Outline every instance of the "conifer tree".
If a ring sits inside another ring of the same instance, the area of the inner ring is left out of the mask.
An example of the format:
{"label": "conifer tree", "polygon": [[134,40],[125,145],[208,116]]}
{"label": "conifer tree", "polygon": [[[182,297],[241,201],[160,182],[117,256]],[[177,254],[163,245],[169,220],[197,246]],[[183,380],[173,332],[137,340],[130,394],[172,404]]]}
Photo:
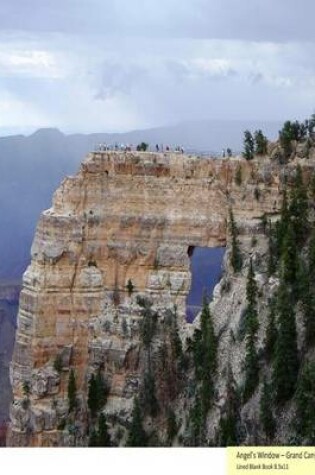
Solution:
{"label": "conifer tree", "polygon": [[313,363],[307,362],[304,367],[299,381],[296,393],[296,405],[297,409],[295,423],[294,425],[297,430],[297,432],[303,439],[303,444],[314,445],[315,441],[315,413],[314,409],[315,399],[315,364]]}
{"label": "conifer tree", "polygon": [[93,373],[90,378],[88,388],[88,406],[91,412],[91,417],[95,417],[97,413],[104,405],[106,401],[107,393],[107,389],[102,376],[100,369],[99,368],[96,375]]}
{"label": "conifer tree", "polygon": [[88,406],[90,410],[92,418],[93,416],[94,418],[99,408],[99,403],[98,399],[97,386],[95,376],[93,372],[92,374],[89,381],[88,392]]}
{"label": "conifer tree", "polygon": [[260,419],[262,427],[269,441],[273,439],[276,429],[276,425],[272,409],[273,403],[271,387],[267,382],[266,378],[264,378],[260,401]]}
{"label": "conifer tree", "polygon": [[257,285],[253,268],[252,258],[250,261],[247,277],[246,290],[247,309],[246,314],[246,333],[252,333],[257,336],[258,327],[259,327],[258,321],[257,308]]}
{"label": "conifer tree", "polygon": [[226,401],[220,420],[219,431],[219,445],[224,447],[225,446],[234,446],[238,445],[240,441],[238,431],[239,413],[239,409],[240,403],[237,395],[236,386],[232,371],[230,364],[228,364],[227,373],[227,378]]}
{"label": "conifer tree", "polygon": [[88,442],[89,447],[97,447],[98,445],[98,438],[97,433],[95,429],[93,429],[90,435],[89,440],[89,444]]}
{"label": "conifer tree", "polygon": [[284,154],[285,159],[289,158],[292,152],[292,141],[295,138],[293,128],[291,121],[286,121],[283,126],[282,130],[279,133],[280,144],[281,144]]}
{"label": "conifer tree", "polygon": [[231,237],[231,264],[233,269],[236,273],[240,271],[242,267],[242,256],[241,254],[239,241],[237,235],[238,237],[238,232],[236,224],[234,218],[233,213],[231,208],[229,211],[229,226]]}
{"label": "conifer tree", "polygon": [[283,238],[282,249],[280,260],[280,270],[282,278],[284,283],[290,287],[293,291],[293,299],[296,295],[297,282],[298,262],[297,244],[292,226],[293,225],[289,224],[286,233]]}
{"label": "conifer tree", "polygon": [[202,337],[204,353],[204,360],[207,360],[209,365],[210,371],[214,372],[216,368],[217,343],[215,335],[212,317],[207,299],[204,296],[200,320],[201,324],[200,328],[201,328]]}
{"label": "conifer tree", "polygon": [[310,285],[314,286],[315,284],[315,229],[313,229],[310,238],[308,249],[308,256],[307,254],[308,260],[308,265],[309,275]]}
{"label": "conifer tree", "polygon": [[246,338],[246,350],[244,367],[245,375],[245,379],[243,395],[244,402],[247,402],[248,400],[253,394],[257,386],[259,379],[259,370],[258,357],[256,347],[256,339],[254,333],[249,333]]}
{"label": "conifer tree", "polygon": [[183,354],[182,342],[179,335],[177,323],[175,322],[171,332],[171,343],[173,352],[177,360],[182,358]]}
{"label": "conifer tree", "polygon": [[287,233],[287,231],[290,221],[288,202],[286,188],[283,191],[283,196],[281,210],[280,220],[276,224],[275,230],[276,246],[276,257],[279,258],[282,251],[283,243],[285,237]]}
{"label": "conifer tree", "polygon": [[308,230],[308,203],[307,190],[303,183],[302,170],[299,164],[296,169],[296,174],[294,182],[292,189],[289,209],[293,230],[296,241],[299,245],[303,244]]}
{"label": "conifer tree", "polygon": [[272,302],[269,307],[268,319],[266,331],[265,348],[265,353],[267,361],[271,361],[272,360],[274,356],[276,343],[277,339],[277,332],[275,315],[276,311],[274,302]]}
{"label": "conifer tree", "polygon": [[314,297],[315,285],[315,231],[313,230],[308,244],[307,263],[300,260],[299,273],[298,272],[299,291],[299,295],[301,302],[305,332],[305,343],[307,347],[315,343],[315,301]]}
{"label": "conifer tree", "polygon": [[204,297],[200,321],[201,320],[200,331],[195,332],[194,345],[193,343],[194,353],[195,371],[196,377],[201,383],[201,400],[203,411],[206,414],[210,407],[213,394],[213,380],[216,369],[217,343],[216,340],[211,313],[210,314],[209,305]]}
{"label": "conifer tree", "polygon": [[254,147],[255,149],[254,143],[254,139],[250,131],[248,130],[247,129],[244,133],[244,150],[243,155],[246,160],[252,160],[254,157]]}
{"label": "conifer tree", "polygon": [[193,338],[191,346],[192,347],[194,364],[195,374],[197,381],[201,381],[202,375],[201,370],[203,362],[203,352],[202,337],[202,333],[200,329],[196,328],[193,335]]}
{"label": "conifer tree", "polygon": [[110,447],[111,445],[111,439],[109,434],[108,429],[106,418],[106,417],[102,412],[99,417],[98,436],[98,446],[101,447]]}
{"label": "conifer tree", "polygon": [[71,413],[77,406],[77,396],[76,379],[74,370],[71,368],[69,376],[68,387],[68,395],[69,413]]}
{"label": "conifer tree", "polygon": [[267,153],[267,149],[268,141],[266,137],[262,132],[261,130],[256,130],[254,134],[255,148],[255,153],[259,155],[266,155]]}
{"label": "conifer tree", "polygon": [[296,381],[299,367],[296,326],[294,310],[287,285],[282,279],[279,290],[277,306],[278,318],[278,328],[275,355],[273,363],[273,385],[275,392],[275,399],[277,403],[282,404],[286,402],[293,395],[296,385]]}
{"label": "conifer tree", "polygon": [[312,287],[311,281],[312,277],[310,269],[307,265],[302,258],[300,258],[298,271],[297,278],[297,289],[301,307],[303,317],[304,329],[304,339],[305,347],[308,348],[315,343],[315,315],[314,288],[314,284]]}
{"label": "conifer tree", "polygon": [[95,377],[97,395],[98,405],[98,409],[101,409],[105,404],[107,399],[108,393],[108,388],[105,382],[100,368],[99,368],[96,374],[96,379]]}
{"label": "conifer tree", "polygon": [[171,444],[178,431],[178,426],[175,413],[174,412],[170,407],[167,412],[167,436],[168,442],[171,446]]}
{"label": "conifer tree", "polygon": [[157,416],[159,410],[159,406],[158,401],[156,397],[156,393],[155,380],[151,371],[148,371],[144,376],[143,402],[143,407],[146,409],[150,416],[155,417]]}
{"label": "conifer tree", "polygon": [[204,445],[205,433],[205,425],[206,415],[203,410],[203,406],[202,399],[197,391],[197,393],[194,400],[194,404],[190,412],[190,445],[197,447]]}
{"label": "conifer tree", "polygon": [[309,194],[312,201],[314,202],[315,198],[315,173],[313,173],[312,177],[309,184]]}
{"label": "conifer tree", "polygon": [[246,294],[247,302],[245,336],[246,334],[246,350],[244,367],[245,373],[245,379],[243,396],[245,402],[251,397],[257,385],[259,372],[258,357],[256,347],[257,334],[259,325],[257,311],[257,285],[255,279],[252,261],[251,258],[247,277]]}
{"label": "conifer tree", "polygon": [[[276,271],[277,263],[277,250],[273,231],[274,230],[270,229],[268,236],[268,255],[267,272],[269,277],[273,275]],[[271,228],[271,224],[270,227]]]}
{"label": "conifer tree", "polygon": [[134,403],[132,414],[132,419],[130,428],[127,441],[127,446],[132,447],[143,447],[147,446],[147,437],[143,427],[142,416],[138,398],[135,398]]}

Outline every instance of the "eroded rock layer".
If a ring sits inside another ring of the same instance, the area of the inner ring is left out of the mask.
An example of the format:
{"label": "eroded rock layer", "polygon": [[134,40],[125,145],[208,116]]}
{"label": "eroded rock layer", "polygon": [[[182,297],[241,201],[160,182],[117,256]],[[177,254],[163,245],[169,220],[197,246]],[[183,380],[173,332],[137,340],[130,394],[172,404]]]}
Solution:
{"label": "eroded rock layer", "polygon": [[[281,203],[281,190],[284,179],[290,181],[292,166],[280,167],[267,160],[262,162],[231,159],[205,159],[173,153],[168,154],[120,152],[90,153],[75,177],[66,178],[54,195],[52,208],[42,213],[32,247],[32,263],[24,274],[14,355],[11,372],[15,402],[12,406],[9,445],[20,446],[86,445],[87,401],[87,386],[91,374],[100,367],[109,385],[109,395],[106,411],[124,419],[130,415],[133,397],[139,390],[141,375],[146,364],[141,353],[141,310],[136,296],[150,296],[161,315],[176,305],[176,315],[182,336],[190,332],[185,321],[185,302],[191,282],[188,251],[190,246],[223,246],[228,242],[228,214],[231,207],[241,233],[249,236],[262,227],[262,215],[278,213]],[[79,407],[74,431],[63,431],[67,409],[67,389],[70,367],[75,370],[78,392]]]}

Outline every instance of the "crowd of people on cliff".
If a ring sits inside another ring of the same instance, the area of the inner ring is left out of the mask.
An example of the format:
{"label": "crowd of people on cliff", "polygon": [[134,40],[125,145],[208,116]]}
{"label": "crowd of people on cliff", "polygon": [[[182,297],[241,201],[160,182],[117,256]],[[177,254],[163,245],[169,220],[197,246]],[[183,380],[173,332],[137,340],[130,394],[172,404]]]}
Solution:
{"label": "crowd of people on cliff", "polygon": [[[145,151],[143,150],[139,150],[139,145],[127,144],[117,144],[119,143],[111,144],[101,143],[96,147],[96,151],[123,151],[127,152],[136,151]],[[181,146],[172,146],[161,144],[162,145],[156,144],[154,148],[148,146],[147,151],[154,151],[163,153],[164,152],[175,152],[184,154],[184,148]]]}

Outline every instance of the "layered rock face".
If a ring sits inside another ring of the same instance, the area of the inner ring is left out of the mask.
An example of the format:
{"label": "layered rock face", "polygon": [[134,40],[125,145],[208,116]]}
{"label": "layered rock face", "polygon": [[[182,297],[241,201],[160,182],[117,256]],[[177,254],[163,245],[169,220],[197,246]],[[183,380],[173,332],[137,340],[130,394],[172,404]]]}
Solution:
{"label": "layered rock face", "polygon": [[[235,159],[207,159],[172,153],[163,154],[144,152],[103,152],[89,154],[75,177],[66,178],[54,195],[52,208],[42,213],[32,247],[32,261],[24,276],[19,309],[18,328],[11,372],[14,396],[8,446],[51,446],[86,445],[87,403],[87,389],[90,375],[100,368],[109,385],[109,395],[106,411],[124,419],[130,415],[133,398],[138,392],[145,364],[141,352],[141,311],[136,296],[149,296],[161,315],[176,305],[177,320],[182,337],[190,332],[185,320],[185,301],[191,284],[189,250],[191,246],[221,246],[229,243],[228,222],[229,209],[232,209],[242,235],[250,236],[262,228],[262,216],[276,214],[281,206],[281,187],[286,176],[289,180],[294,164],[281,167],[267,160],[247,162]],[[67,408],[67,387],[70,367],[75,370],[78,392],[79,408],[73,433],[63,431]]]}
{"label": "layered rock face", "polygon": [[6,428],[9,416],[9,409],[12,397],[9,379],[9,367],[12,357],[17,316],[20,287],[19,283],[13,282],[0,281],[0,359],[0,443],[0,447],[5,445],[5,440]]}

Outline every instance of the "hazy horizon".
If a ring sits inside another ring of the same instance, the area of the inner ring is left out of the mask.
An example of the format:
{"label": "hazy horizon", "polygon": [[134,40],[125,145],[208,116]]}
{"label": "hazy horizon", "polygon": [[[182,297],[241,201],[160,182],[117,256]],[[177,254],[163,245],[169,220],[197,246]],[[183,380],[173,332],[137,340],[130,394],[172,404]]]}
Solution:
{"label": "hazy horizon", "polygon": [[0,106],[3,113],[0,119],[0,134],[30,133],[42,127],[56,127],[66,133],[119,132],[168,126],[191,120],[230,120],[282,121],[286,119],[303,119],[314,113],[315,97],[315,62],[313,53],[315,38],[312,21],[315,11],[315,4],[309,0],[303,0],[298,4],[292,0],[252,0],[250,4],[231,0],[188,0],[183,3],[178,0],[110,0],[75,0],[47,2],[32,0],[26,2],[3,0],[0,6]]}
{"label": "hazy horizon", "polygon": [[252,124],[259,123],[277,124],[278,125],[287,120],[302,120],[308,117],[295,117],[287,117],[283,118],[283,121],[279,120],[262,119],[262,120],[250,118],[248,120],[232,119],[221,119],[209,118],[190,121],[182,121],[171,123],[158,124],[155,126],[150,126],[142,128],[127,128],[123,130],[99,130],[97,129],[93,130],[88,128],[78,129],[66,127],[59,127],[58,125],[31,127],[0,127],[0,138],[3,138],[21,135],[25,137],[29,137],[39,131],[44,130],[57,130],[66,136],[79,135],[107,134],[112,135],[116,134],[118,135],[131,133],[141,131],[148,131],[167,128],[172,128],[184,125],[203,123],[227,123],[236,124],[241,123],[244,125],[248,124],[248,129],[253,129]]}

